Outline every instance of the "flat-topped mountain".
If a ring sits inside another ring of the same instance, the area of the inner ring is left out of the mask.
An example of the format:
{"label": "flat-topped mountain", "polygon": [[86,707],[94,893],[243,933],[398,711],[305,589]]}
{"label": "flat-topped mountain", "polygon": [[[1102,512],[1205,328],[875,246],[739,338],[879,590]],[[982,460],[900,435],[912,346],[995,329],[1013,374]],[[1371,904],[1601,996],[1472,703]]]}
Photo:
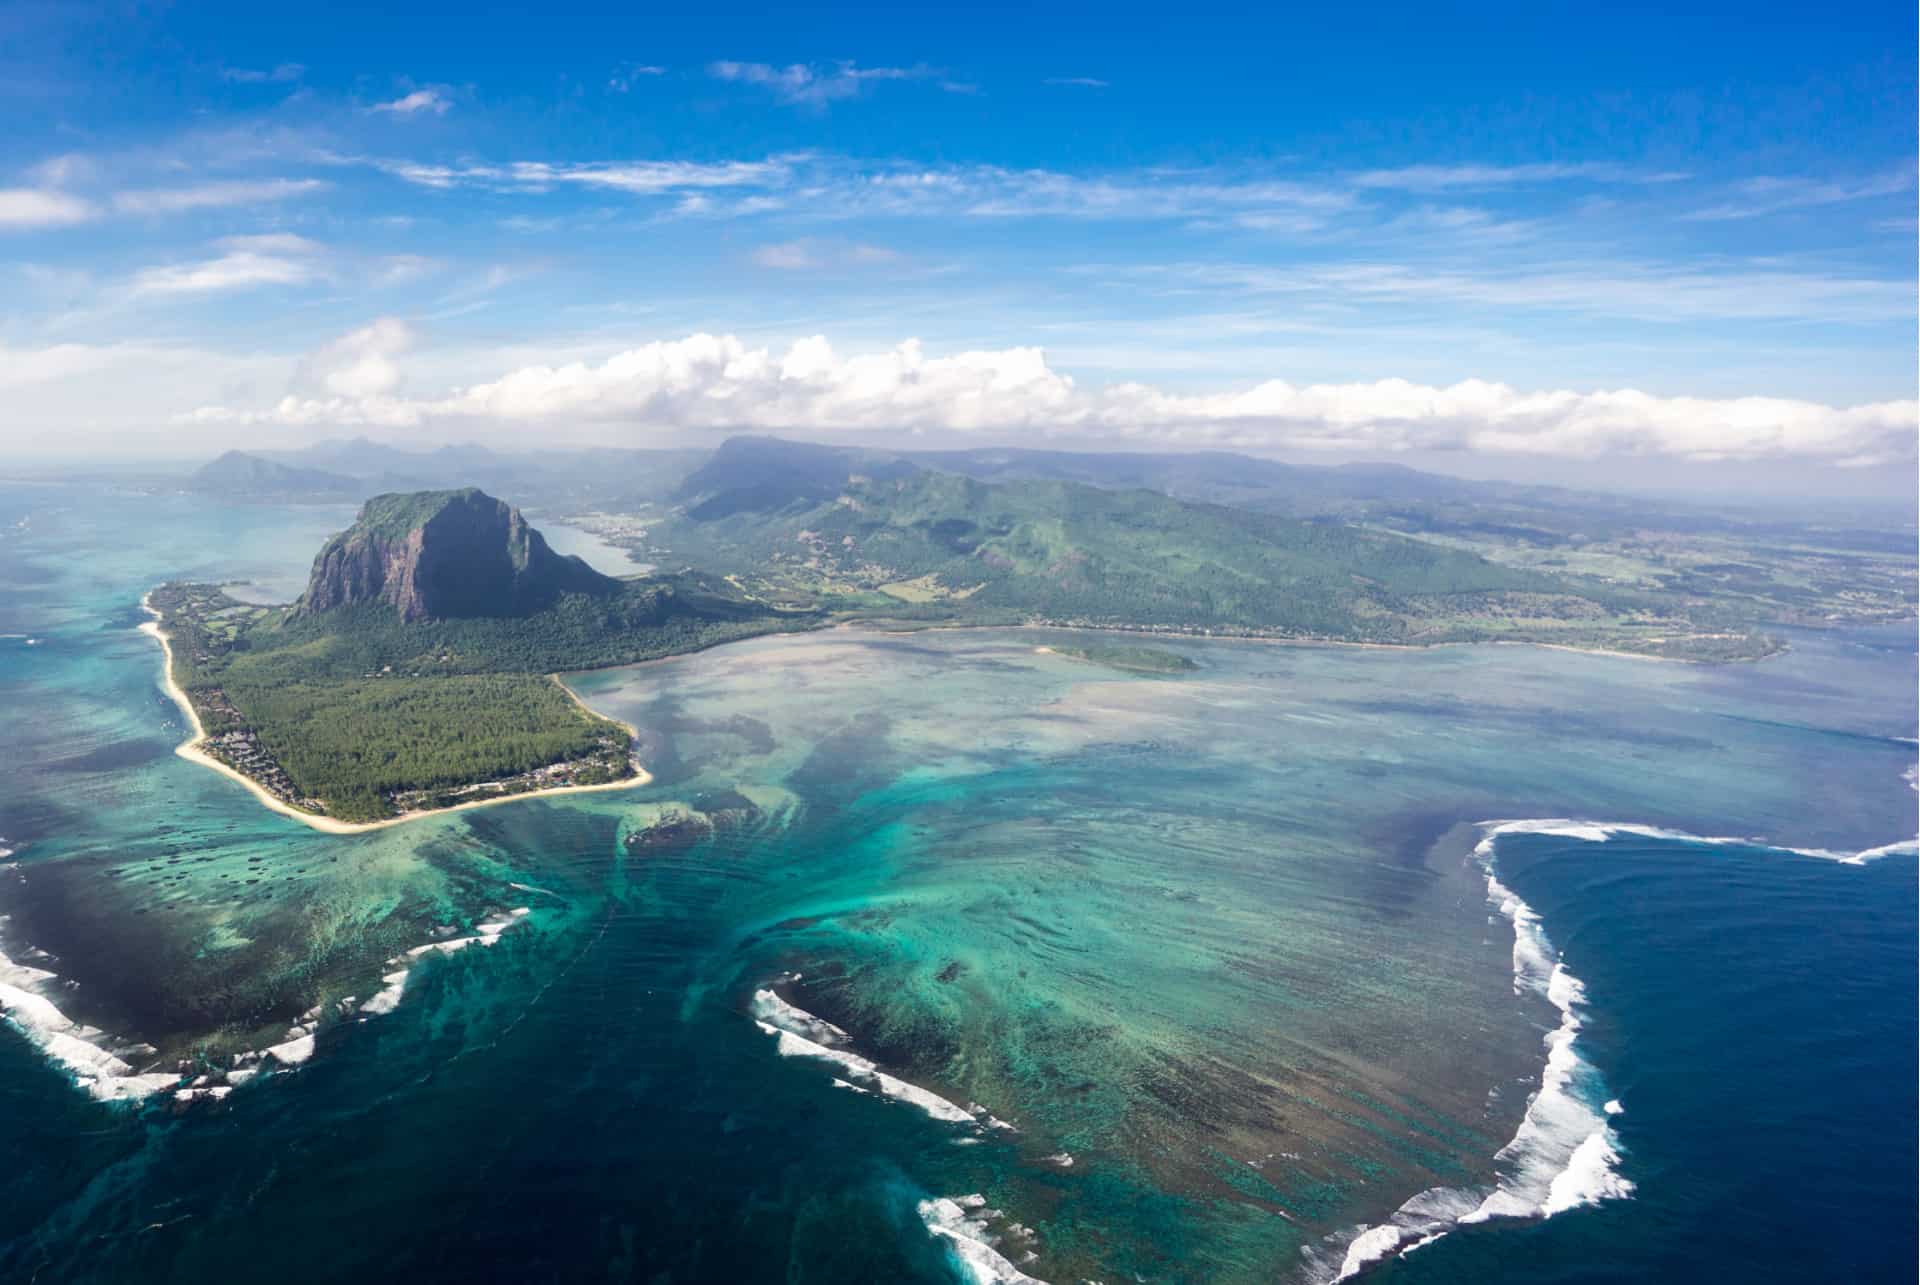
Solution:
{"label": "flat-topped mountain", "polygon": [[394,607],[405,621],[478,617],[520,617],[542,609],[566,593],[611,594],[620,583],[591,569],[581,558],[556,554],[518,509],[473,487],[459,490],[379,495],[367,501],[354,525],[328,541],[316,558],[299,611],[311,613],[384,602]]}

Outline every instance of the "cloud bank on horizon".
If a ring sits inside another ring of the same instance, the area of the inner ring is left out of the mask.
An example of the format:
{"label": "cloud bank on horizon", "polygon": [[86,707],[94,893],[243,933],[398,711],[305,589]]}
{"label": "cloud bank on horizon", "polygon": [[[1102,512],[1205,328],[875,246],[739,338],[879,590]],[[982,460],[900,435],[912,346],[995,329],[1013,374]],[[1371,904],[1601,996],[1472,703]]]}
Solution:
{"label": "cloud bank on horizon", "polygon": [[[1916,456],[1913,63],[1913,13],[1891,8],[1810,41],[1787,20],[1746,14],[1742,42],[1718,40],[1725,14],[1703,4],[1644,21],[1618,13],[1581,31],[1519,4],[1482,32],[1413,4],[1400,13],[1164,15],[1116,25],[1064,8],[1039,15],[1019,47],[927,17],[884,34],[773,9],[664,30],[636,15],[598,15],[589,41],[568,23],[469,23],[428,6],[366,32],[297,14],[220,5],[104,21],[83,6],[23,10],[0,48],[0,93],[24,127],[0,142],[0,384],[10,400],[0,448],[149,454],[307,440],[341,431],[630,444],[732,430],[1387,456],[1455,452],[1537,461],[1544,477],[1578,478],[1581,460],[1790,461],[1866,474]],[[1297,55],[1276,82],[1271,53],[1280,45]]]}
{"label": "cloud bank on horizon", "polygon": [[305,376],[325,390],[318,396],[287,395],[268,407],[202,406],[177,418],[186,424],[444,431],[465,436],[499,425],[571,426],[581,440],[645,446],[652,437],[687,430],[762,430],[826,435],[867,433],[1116,442],[1138,445],[1391,454],[1409,451],[1488,451],[1578,459],[1610,454],[1665,456],[1698,461],[1795,459],[1866,468],[1910,458],[1920,425],[1920,404],[1912,400],[1837,408],[1782,398],[1661,398],[1633,390],[1528,392],[1476,379],[1436,388],[1400,380],[1297,386],[1277,378],[1231,393],[1179,394],[1136,382],[1084,389],[1033,347],[929,356],[916,339],[879,351],[839,356],[823,335],[796,341],[781,354],[730,335],[699,334],[641,345],[595,363],[525,366],[430,399],[399,396],[400,360],[416,340],[406,323],[390,317],[332,342],[307,363]]}

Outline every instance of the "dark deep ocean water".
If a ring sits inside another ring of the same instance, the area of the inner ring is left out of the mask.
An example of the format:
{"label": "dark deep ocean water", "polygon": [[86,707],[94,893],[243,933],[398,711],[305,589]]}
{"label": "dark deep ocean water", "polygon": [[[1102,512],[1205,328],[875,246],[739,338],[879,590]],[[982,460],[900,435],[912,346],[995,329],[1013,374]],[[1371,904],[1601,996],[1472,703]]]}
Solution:
{"label": "dark deep ocean water", "polygon": [[[696,1281],[1329,1279],[1358,1234],[1429,1189],[1537,1204],[1593,1131],[1613,1149],[1601,1176],[1632,1195],[1461,1227],[1369,1275],[1406,1280],[1908,1280],[1914,1263],[1915,863],[1910,851],[1857,866],[1788,850],[1643,835],[1503,834],[1485,856],[1584,991],[1567,1090],[1525,1157],[1495,1158],[1532,1120],[1559,1011],[1544,986],[1515,988],[1515,936],[1465,822],[1571,816],[1849,854],[1914,835],[1914,649],[1910,629],[1798,637],[1793,654],[1762,665],[1696,669],[1509,647],[1400,652],[1172,642],[1202,667],[1183,679],[1130,678],[1035,650],[1048,634],[807,635],[571,680],[586,700],[641,727],[654,784],[631,792],[516,804],[350,837],[316,835],[170,753],[182,734],[136,604],[162,578],[246,578],[287,597],[342,510],[215,508],[179,497],[0,487],[0,835],[0,939],[16,990],[55,1004],[90,1044],[193,1075],[281,1039],[310,1004],[326,1004],[312,1059],[191,1107],[94,1101],[17,1002],[0,1037],[0,1280],[353,1280]],[[364,1008],[408,949],[506,923],[494,945],[417,957],[390,1012]]]}
{"label": "dark deep ocean water", "polygon": [[1601,845],[1542,836],[1509,836],[1499,846],[1500,877],[1534,906],[1595,1000],[1595,1021],[1581,1036],[1591,1059],[1630,1107],[1618,1120],[1636,1196],[1533,1225],[1464,1229],[1378,1273],[1379,1280],[1424,1282],[1510,1281],[1897,1281],[1913,1275],[1916,1253],[1916,1020],[1915,878],[1910,858],[1849,867],[1818,860],[1783,861],[1778,852],[1619,836]]}

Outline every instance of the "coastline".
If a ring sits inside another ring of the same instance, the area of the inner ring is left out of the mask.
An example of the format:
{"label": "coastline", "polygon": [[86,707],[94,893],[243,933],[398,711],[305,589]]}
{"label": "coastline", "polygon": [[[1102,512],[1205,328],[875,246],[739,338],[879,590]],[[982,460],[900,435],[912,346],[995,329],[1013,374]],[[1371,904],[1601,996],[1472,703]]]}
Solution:
{"label": "coastline", "polygon": [[[162,687],[188,719],[192,734],[173,751],[181,758],[215,771],[242,785],[266,808],[324,833],[339,835],[366,833],[446,813],[543,797],[634,788],[652,783],[652,775],[636,763],[634,777],[599,784],[559,786],[468,801],[441,808],[416,810],[378,821],[348,822],[300,810],[279,799],[255,781],[203,751],[205,731],[187,693],[176,684],[172,672],[173,654],[169,637],[162,628],[158,611],[151,606],[150,596],[142,596],[141,608],[155,618],[138,626],[139,631],[159,641],[163,657]],[[591,709],[555,675],[549,676],[582,710],[625,728],[631,736],[637,737],[636,728]]]}
{"label": "coastline", "polygon": [[[1254,635],[1215,634],[1192,631],[1157,631],[1105,625],[929,623],[913,629],[888,628],[857,619],[836,622],[826,628],[838,630],[860,630],[892,636],[908,636],[927,631],[1018,630],[1114,634],[1130,637],[1202,642],[1235,642],[1307,648],[1335,648],[1421,652],[1452,648],[1489,647],[1534,647],[1574,654],[1661,663],[1702,666],[1763,663],[1792,651],[1790,645],[1758,657],[1717,660],[1657,655],[1528,639],[1485,639],[1395,643],[1334,639],[1274,637]],[[657,658],[665,661],[678,656]]]}

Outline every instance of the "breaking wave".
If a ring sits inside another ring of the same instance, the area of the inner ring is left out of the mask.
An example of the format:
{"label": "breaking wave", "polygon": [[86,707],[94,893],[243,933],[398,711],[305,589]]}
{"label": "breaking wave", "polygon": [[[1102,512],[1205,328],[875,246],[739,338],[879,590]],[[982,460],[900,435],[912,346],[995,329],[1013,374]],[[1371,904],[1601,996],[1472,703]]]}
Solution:
{"label": "breaking wave", "polygon": [[788,1002],[767,986],[755,991],[750,1008],[759,1030],[776,1038],[776,1050],[780,1056],[816,1059],[838,1066],[846,1078],[834,1081],[839,1087],[868,1092],[916,1106],[934,1119],[984,1129],[1010,1130],[1014,1128],[977,1105],[962,1106],[881,1070],[877,1064],[845,1047],[852,1039],[844,1030]]}
{"label": "breaking wave", "polygon": [[[920,1201],[915,1208],[927,1229],[942,1241],[955,1265],[964,1273],[971,1285],[1046,1285],[1040,1280],[1025,1273],[999,1251],[989,1225],[998,1212],[987,1208],[985,1198],[977,1193],[956,1199],[941,1197]],[[1012,1235],[1024,1234],[1026,1230],[1017,1224],[1009,1230]]]}
{"label": "breaking wave", "polygon": [[1585,984],[1565,968],[1533,909],[1494,874],[1494,851],[1500,837],[1510,834],[1542,834],[1600,844],[1624,835],[1719,846],[1743,846],[1784,852],[1856,866],[1887,857],[1920,853],[1920,840],[1910,839],[1852,852],[1815,848],[1781,848],[1757,839],[1697,835],[1647,825],[1558,818],[1485,821],[1474,855],[1486,872],[1488,900],[1514,927],[1513,967],[1515,992],[1543,998],[1561,1014],[1558,1026],[1546,1035],[1547,1063],[1514,1138],[1494,1156],[1499,1176],[1493,1188],[1431,1188],[1406,1201],[1385,1223],[1360,1229],[1347,1241],[1338,1268],[1322,1262],[1316,1278],[1334,1282],[1348,1280],[1389,1257],[1408,1253],[1440,1238],[1455,1226],[1503,1218],[1548,1218],[1564,1211],[1632,1195],[1634,1184],[1619,1173],[1621,1146],[1611,1123],[1625,1108],[1607,1094],[1598,1070],[1580,1056],[1576,1043],[1588,1002]]}

